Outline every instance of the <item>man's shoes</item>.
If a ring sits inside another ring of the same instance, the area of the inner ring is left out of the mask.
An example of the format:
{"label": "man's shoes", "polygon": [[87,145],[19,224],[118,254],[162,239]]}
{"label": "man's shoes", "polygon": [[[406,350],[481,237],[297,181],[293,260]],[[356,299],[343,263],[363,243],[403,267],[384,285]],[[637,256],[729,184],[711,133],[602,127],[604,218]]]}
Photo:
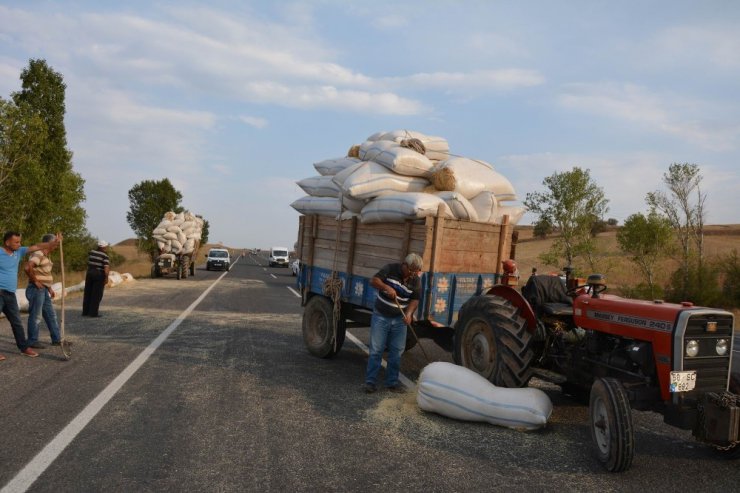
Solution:
{"label": "man's shoes", "polygon": [[46,346],[38,342],[34,342],[34,343],[29,344],[28,348],[29,347],[36,349],[45,349],[46,347]]}
{"label": "man's shoes", "polygon": [[[61,346],[61,341],[54,341],[53,343],[52,341],[52,346]],[[65,344],[69,346],[73,346],[73,342],[68,340],[65,340]]]}
{"label": "man's shoes", "polygon": [[38,353],[34,351],[29,347],[28,347],[22,351],[22,354],[29,357],[38,357]]}
{"label": "man's shoes", "polygon": [[364,392],[369,394],[377,391],[377,387],[375,384],[369,383],[364,383],[363,388]]}
{"label": "man's shoes", "polygon": [[406,393],[406,390],[404,386],[400,385],[396,385],[392,386],[386,387],[387,390],[391,392],[398,393]]}

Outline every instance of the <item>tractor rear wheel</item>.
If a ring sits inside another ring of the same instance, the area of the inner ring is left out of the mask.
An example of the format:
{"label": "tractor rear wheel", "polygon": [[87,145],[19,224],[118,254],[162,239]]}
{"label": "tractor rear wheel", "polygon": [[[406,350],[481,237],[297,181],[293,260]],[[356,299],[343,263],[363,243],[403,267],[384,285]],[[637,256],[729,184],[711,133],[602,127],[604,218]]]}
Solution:
{"label": "tractor rear wheel", "polygon": [[591,432],[597,458],[609,472],[621,472],[627,470],[631,465],[634,454],[634,431],[629,400],[625,389],[617,379],[611,378],[597,378],[592,385],[590,397],[589,418]]}
{"label": "tractor rear wheel", "polygon": [[344,342],[346,333],[346,322],[343,318],[337,321],[336,344],[333,337],[334,309],[332,301],[327,297],[316,295],[311,298],[305,306],[302,323],[302,331],[305,346],[312,355],[322,358],[331,358],[339,352]]}
{"label": "tractor rear wheel", "polygon": [[460,308],[458,321],[455,325],[454,344],[454,358],[455,362],[483,376],[497,386],[514,388],[525,386],[532,375],[531,369],[534,353],[531,345],[532,337],[526,328],[526,321],[518,314],[518,310],[508,300],[495,295],[473,296]]}

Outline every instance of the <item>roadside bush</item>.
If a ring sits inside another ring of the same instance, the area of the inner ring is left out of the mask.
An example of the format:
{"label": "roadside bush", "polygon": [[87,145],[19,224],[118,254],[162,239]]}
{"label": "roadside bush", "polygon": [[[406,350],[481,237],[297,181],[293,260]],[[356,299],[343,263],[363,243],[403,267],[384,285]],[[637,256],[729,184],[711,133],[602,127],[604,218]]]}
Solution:
{"label": "roadside bush", "polygon": [[723,302],[727,308],[740,308],[740,258],[736,249],[731,253],[721,259],[721,270],[723,275],[722,292]]}
{"label": "roadside bush", "polygon": [[665,295],[664,289],[660,286],[655,285],[651,287],[646,283],[639,283],[638,285],[632,286],[618,286],[617,291],[621,296],[633,299],[652,300],[663,299]]}
{"label": "roadside bush", "polygon": [[669,284],[665,290],[665,297],[667,301],[674,302],[690,301],[697,305],[712,307],[719,307],[725,305],[722,290],[720,286],[720,270],[715,263],[705,262],[701,269],[697,263],[690,264],[687,272],[680,268],[671,274]]}

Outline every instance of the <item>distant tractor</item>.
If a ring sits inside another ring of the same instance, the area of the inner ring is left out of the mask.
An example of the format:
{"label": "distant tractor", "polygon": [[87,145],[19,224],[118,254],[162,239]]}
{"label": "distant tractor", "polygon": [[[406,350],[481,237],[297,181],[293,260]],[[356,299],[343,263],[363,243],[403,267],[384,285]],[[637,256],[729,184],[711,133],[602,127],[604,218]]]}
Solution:
{"label": "distant tractor", "polygon": [[188,275],[195,276],[195,261],[199,247],[199,242],[196,242],[195,249],[190,253],[186,254],[160,253],[154,260],[151,270],[151,278],[157,278],[174,273],[178,280],[187,278]]}

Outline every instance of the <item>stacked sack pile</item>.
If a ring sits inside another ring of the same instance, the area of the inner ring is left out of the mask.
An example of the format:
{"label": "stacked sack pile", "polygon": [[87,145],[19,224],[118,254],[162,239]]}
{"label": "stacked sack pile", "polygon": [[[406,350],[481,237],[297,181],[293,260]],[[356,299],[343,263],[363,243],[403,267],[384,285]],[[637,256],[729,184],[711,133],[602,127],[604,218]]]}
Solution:
{"label": "stacked sack pile", "polygon": [[204,221],[201,217],[196,216],[187,211],[176,214],[170,211],[165,214],[162,220],[152,233],[153,238],[156,240],[160,254],[165,253],[171,253],[176,255],[183,254],[190,254],[194,252],[201,238]]}
{"label": "stacked sack pile", "polygon": [[363,144],[351,146],[347,156],[313,163],[318,174],[296,182],[307,194],[290,205],[300,213],[332,216],[345,220],[358,215],[363,223],[384,222],[397,222],[437,215],[440,210],[445,217],[485,223],[500,223],[504,215],[508,215],[510,224],[516,224],[525,212],[526,208],[506,203],[518,200],[509,180],[484,161],[451,155],[448,142],[444,138],[426,135],[415,131],[399,130],[391,132],[379,132],[370,136]]}

